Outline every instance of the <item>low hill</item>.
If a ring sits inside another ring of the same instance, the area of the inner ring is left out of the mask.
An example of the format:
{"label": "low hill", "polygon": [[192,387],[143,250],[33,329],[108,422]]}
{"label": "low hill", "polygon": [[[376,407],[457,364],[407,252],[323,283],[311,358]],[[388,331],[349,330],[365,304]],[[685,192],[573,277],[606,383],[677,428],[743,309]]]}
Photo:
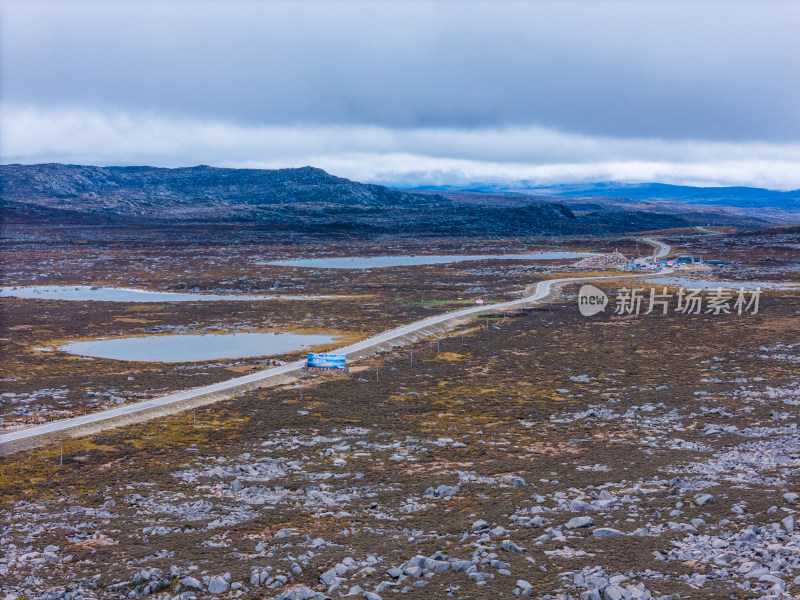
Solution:
{"label": "low hill", "polygon": [[151,167],[108,167],[44,164],[40,165],[0,165],[2,215],[4,223],[137,224],[178,225],[196,223],[253,223],[278,231],[317,232],[343,232],[358,235],[380,234],[449,235],[511,235],[600,233],[678,227],[690,224],[684,217],[633,210],[624,207],[576,213],[557,198],[527,197],[518,202],[505,202],[501,195],[487,194],[477,198],[397,190],[336,177],[314,167],[270,170],[216,168],[207,166],[171,169]]}

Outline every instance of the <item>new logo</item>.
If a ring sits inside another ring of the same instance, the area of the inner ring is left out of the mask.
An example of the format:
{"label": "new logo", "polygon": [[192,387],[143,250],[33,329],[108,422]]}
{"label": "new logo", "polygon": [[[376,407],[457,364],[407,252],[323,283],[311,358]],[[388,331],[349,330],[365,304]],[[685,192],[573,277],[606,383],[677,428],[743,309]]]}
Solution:
{"label": "new logo", "polygon": [[608,296],[601,290],[591,285],[583,285],[580,289],[578,296],[578,300],[580,313],[584,316],[591,316],[603,311],[608,304]]}

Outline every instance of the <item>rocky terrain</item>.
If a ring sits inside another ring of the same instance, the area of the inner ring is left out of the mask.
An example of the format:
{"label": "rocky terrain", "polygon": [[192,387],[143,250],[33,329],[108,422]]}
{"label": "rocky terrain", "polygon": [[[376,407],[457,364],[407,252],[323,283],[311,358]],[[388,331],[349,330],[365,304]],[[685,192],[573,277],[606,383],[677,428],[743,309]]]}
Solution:
{"label": "rocky terrain", "polygon": [[[196,424],[187,414],[64,444],[64,467],[56,447],[2,460],[4,502],[0,570],[7,595],[34,598],[144,597],[363,598],[499,597],[574,598],[792,598],[798,593],[797,470],[800,465],[795,406],[800,402],[796,363],[796,298],[773,296],[762,305],[763,318],[698,318],[681,325],[683,317],[582,319],[573,304],[519,314],[442,341],[439,353],[429,341],[415,346],[413,366],[406,351],[389,354],[346,379],[307,380],[301,401],[296,386],[253,394],[198,412]],[[631,335],[649,352],[631,354]],[[685,345],[682,334],[703,338],[701,344]]]}
{"label": "rocky terrain", "polygon": [[720,279],[767,281],[800,281],[800,228],[795,226],[764,229],[746,229],[729,232],[725,235],[695,235],[672,235],[666,239],[681,246],[685,252],[706,259],[726,260],[726,264],[715,266],[714,272]]}
{"label": "rocky terrain", "polygon": [[[798,437],[800,300],[796,289],[766,289],[757,314],[582,315],[570,287],[555,303],[541,308],[482,318],[453,334],[386,353],[354,366],[349,376],[309,376],[299,386],[253,392],[209,407],[0,459],[0,588],[9,600],[266,598],[271,599],[376,598],[536,598],[554,600],[681,598],[790,599],[800,594],[800,442]],[[20,284],[28,277],[51,284],[89,281],[155,288],[255,292],[271,288],[276,278],[307,293],[371,294],[353,306],[330,300],[314,309],[288,301],[279,309],[249,304],[141,305],[2,299],[4,351],[0,403],[13,422],[46,411],[93,410],[135,400],[167,388],[204,383],[260,365],[262,359],[168,366],[82,360],[33,350],[42,343],[77,334],[95,336],[300,324],[361,334],[459,306],[465,296],[492,290],[507,298],[533,280],[573,270],[562,264],[531,265],[464,263],[358,273],[264,267],[247,258],[297,254],[294,245],[258,246],[249,238],[222,247],[171,243],[150,230],[147,244],[95,242],[47,250],[20,237],[6,245],[7,283]],[[720,236],[691,230],[670,233],[677,252],[728,259],[704,277],[796,280],[797,235],[783,229]],[[514,250],[520,240],[443,240],[348,243],[354,254]],[[594,240],[599,249],[637,255],[634,240]],[[331,241],[304,248],[313,255],[340,255],[342,247]],[[601,285],[612,297],[623,284]],[[549,240],[574,249],[578,240]]]}
{"label": "rocky terrain", "polygon": [[[301,354],[193,363],[149,363],[81,357],[52,349],[65,342],[106,336],[179,335],[217,332],[298,331],[334,333],[353,341],[433,314],[458,309],[482,295],[488,303],[517,298],[531,283],[564,272],[581,272],[583,268],[570,266],[573,260],[515,261],[480,261],[374,270],[309,269],[261,264],[267,260],[306,256],[341,256],[353,251],[353,242],[323,239],[267,244],[250,229],[204,230],[200,228],[170,232],[168,244],[161,229],[119,232],[92,228],[92,237],[84,237],[70,228],[40,230],[18,226],[4,240],[4,270],[0,275],[0,285],[12,287],[33,283],[52,286],[78,285],[237,295],[330,296],[314,301],[294,300],[142,303],[64,301],[40,298],[0,298],[0,355],[4,381],[0,385],[0,431],[80,414],[190,387],[219,382],[247,370],[261,368],[269,360],[295,361]],[[449,254],[514,253],[554,249],[553,239],[477,241],[448,238],[404,239],[360,243],[356,249],[362,254]],[[592,247],[605,252],[619,247],[630,255],[638,255],[634,240],[620,239]],[[557,248],[581,250],[580,240],[559,238]]]}
{"label": "rocky terrain", "polygon": [[483,200],[402,191],[350,181],[311,167],[274,170],[223,169],[204,166],[173,169],[146,167],[101,167],[48,164],[44,165],[0,165],[1,197],[0,209],[5,223],[34,223],[99,225],[113,223],[129,226],[139,224],[211,223],[215,224],[256,223],[274,233],[284,232],[358,235],[399,234],[418,236],[520,235],[618,232],[677,227],[708,222],[705,218],[616,207],[576,214],[557,199],[529,198],[511,205],[491,195]]}

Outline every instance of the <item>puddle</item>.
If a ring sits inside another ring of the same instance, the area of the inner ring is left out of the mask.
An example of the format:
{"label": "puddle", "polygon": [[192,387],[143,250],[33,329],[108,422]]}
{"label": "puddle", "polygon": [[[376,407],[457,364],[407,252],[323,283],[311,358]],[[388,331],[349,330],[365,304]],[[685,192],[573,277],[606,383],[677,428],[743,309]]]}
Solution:
{"label": "puddle", "polygon": [[714,290],[718,288],[738,290],[740,288],[747,290],[755,290],[756,288],[767,289],[792,289],[797,288],[800,284],[786,283],[779,283],[744,281],[717,281],[705,279],[696,279],[685,277],[665,277],[661,278],[644,279],[640,281],[655,284],[661,284],[677,288],[682,287],[686,289]]}
{"label": "puddle", "polygon": [[514,254],[474,255],[409,255],[387,256],[296,259],[279,261],[268,261],[257,263],[276,266],[287,266],[313,268],[348,269],[362,269],[437,264],[481,260],[534,260],[575,259],[595,255],[591,253],[569,252],[552,252],[545,252]]}
{"label": "puddle", "polygon": [[335,296],[308,296],[274,295],[268,296],[252,295],[197,293],[165,292],[126,288],[81,286],[27,286],[23,287],[0,287],[0,297],[11,297],[27,299],[67,300],[78,301],[132,302],[141,303],[204,301],[250,301],[273,300],[310,300],[335,298]]}
{"label": "puddle", "polygon": [[189,362],[213,360],[228,358],[241,358],[277,355],[331,343],[337,340],[334,336],[319,334],[303,334],[272,332],[259,333],[208,334],[192,335],[187,334],[103,339],[73,342],[59,346],[58,349],[75,355],[122,360],[154,362]]}

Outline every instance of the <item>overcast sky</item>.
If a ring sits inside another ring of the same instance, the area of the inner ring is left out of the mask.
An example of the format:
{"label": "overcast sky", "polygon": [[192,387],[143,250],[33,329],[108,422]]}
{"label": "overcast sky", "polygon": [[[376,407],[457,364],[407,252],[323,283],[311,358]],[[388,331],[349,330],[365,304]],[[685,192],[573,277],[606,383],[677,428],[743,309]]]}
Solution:
{"label": "overcast sky", "polygon": [[730,0],[479,2],[413,1],[325,2],[72,1],[0,0],[0,151],[2,162],[180,166],[201,164],[274,168],[310,164],[349,178],[398,185],[453,184],[488,181],[551,183],[584,180],[659,181],[671,183],[752,185],[783,189],[800,189],[800,3]]}

